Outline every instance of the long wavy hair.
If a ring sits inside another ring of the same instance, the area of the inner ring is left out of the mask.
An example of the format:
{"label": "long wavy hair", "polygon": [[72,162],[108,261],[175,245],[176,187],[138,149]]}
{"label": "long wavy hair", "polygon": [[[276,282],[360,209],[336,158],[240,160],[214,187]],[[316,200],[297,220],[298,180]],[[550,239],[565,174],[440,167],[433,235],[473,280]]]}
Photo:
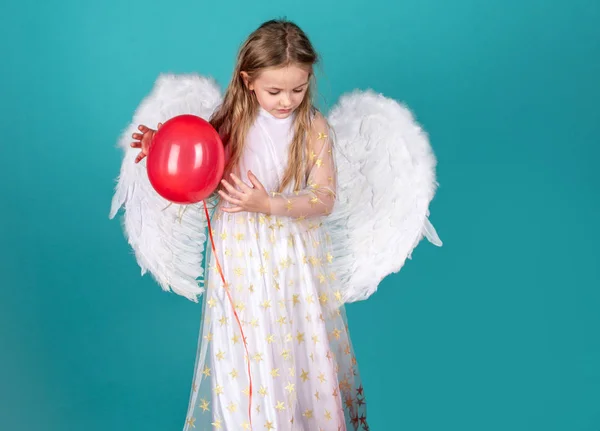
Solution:
{"label": "long wavy hair", "polygon": [[259,110],[258,102],[254,93],[247,88],[241,75],[242,70],[247,73],[250,81],[256,78],[264,69],[283,67],[294,65],[304,68],[309,71],[309,84],[303,100],[295,112],[293,140],[289,149],[288,164],[279,188],[281,192],[289,183],[294,182],[294,190],[299,190],[306,175],[305,157],[306,145],[313,112],[313,93],[315,85],[314,66],[318,61],[318,56],[305,33],[295,23],[285,20],[271,20],[264,23],[251,34],[240,48],[234,72],[224,96],[223,102],[211,117],[210,122],[220,135],[229,153],[230,157],[225,169],[226,174],[234,172],[242,154],[247,134]]}

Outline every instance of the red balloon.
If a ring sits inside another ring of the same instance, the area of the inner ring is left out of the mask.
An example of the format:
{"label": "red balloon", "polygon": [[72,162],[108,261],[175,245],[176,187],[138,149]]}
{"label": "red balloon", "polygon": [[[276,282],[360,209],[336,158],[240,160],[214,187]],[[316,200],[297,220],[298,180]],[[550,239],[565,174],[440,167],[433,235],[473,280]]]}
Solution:
{"label": "red balloon", "polygon": [[174,203],[181,204],[191,204],[199,202],[210,196],[216,189],[223,175],[225,159],[223,144],[217,132],[210,123],[197,116],[186,114],[174,117],[165,122],[155,134],[148,151],[146,166],[150,183],[159,195]]}

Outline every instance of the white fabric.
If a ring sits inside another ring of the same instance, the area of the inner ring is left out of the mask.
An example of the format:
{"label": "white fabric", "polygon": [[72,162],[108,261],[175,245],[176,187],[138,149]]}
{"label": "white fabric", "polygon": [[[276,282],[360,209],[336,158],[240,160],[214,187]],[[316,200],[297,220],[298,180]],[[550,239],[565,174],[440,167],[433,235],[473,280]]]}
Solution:
{"label": "white fabric", "polygon": [[[356,362],[347,330],[346,320],[335,276],[329,269],[330,262],[327,258],[330,242],[321,225],[321,217],[268,216],[250,213],[227,214],[219,211],[212,225],[217,244],[217,255],[247,340],[253,381],[252,424],[254,430],[343,430],[366,426],[366,407]],[[217,271],[215,256],[211,254],[200,346],[185,430],[206,429],[238,430],[249,429],[247,364],[240,330],[231,303]],[[262,109],[248,136],[247,147],[242,159],[242,176],[250,169],[270,192],[277,190],[284,172],[291,135],[292,117],[277,119]],[[283,194],[284,200],[297,198],[290,186]]]}

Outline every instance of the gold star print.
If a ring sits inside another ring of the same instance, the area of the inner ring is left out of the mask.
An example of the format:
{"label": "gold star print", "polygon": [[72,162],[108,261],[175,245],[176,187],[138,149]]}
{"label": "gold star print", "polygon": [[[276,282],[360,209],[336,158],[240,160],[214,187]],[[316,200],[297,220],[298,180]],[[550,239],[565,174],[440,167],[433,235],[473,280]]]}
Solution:
{"label": "gold star print", "polygon": [[318,133],[318,137],[317,139],[319,140],[324,139],[328,137],[328,135],[322,132],[320,132]]}
{"label": "gold star print", "polygon": [[297,332],[296,339],[297,337],[298,344],[299,344],[305,341],[304,338],[304,333]]}
{"label": "gold star print", "polygon": [[213,337],[212,333],[210,332],[208,332],[206,336],[203,337],[209,342],[212,341]]}
{"label": "gold star print", "polygon": [[236,267],[234,270],[234,274],[237,276],[242,276],[243,274],[243,268],[239,267]]}
{"label": "gold star print", "polygon": [[326,256],[327,261],[328,263],[332,263],[333,261],[333,256],[328,252]]}
{"label": "gold star print", "polygon": [[270,430],[274,429],[272,422],[268,421],[267,420],[264,426],[267,430],[267,431],[271,431]]}
{"label": "gold star print", "polygon": [[275,338],[273,334],[269,334],[266,338],[266,340],[269,344],[273,343]]}
{"label": "gold star print", "polygon": [[236,412],[237,406],[235,403],[232,402],[231,401],[227,407],[227,409],[232,413]]}
{"label": "gold star print", "polygon": [[299,296],[298,294],[293,294],[292,297],[292,305],[295,305],[300,303]]}
{"label": "gold star print", "polygon": [[303,413],[303,416],[307,418],[307,419],[311,419],[313,416],[313,411],[308,409]]}
{"label": "gold star print", "polygon": [[311,208],[312,207],[318,203],[319,201],[317,197],[315,196],[309,200],[309,203],[311,204]]}
{"label": "gold star print", "polygon": [[248,288],[249,292],[254,293],[254,287],[252,283]]}
{"label": "gold star print", "polygon": [[280,376],[279,372],[279,368],[275,369],[272,369],[271,372],[270,371],[272,377],[278,377]]}
{"label": "gold star print", "polygon": [[332,419],[331,412],[330,412],[327,410],[325,410],[325,418],[326,420],[330,420]]}
{"label": "gold star print", "polygon": [[336,278],[336,274],[333,272],[332,271],[329,275],[329,279],[332,281],[334,281]]}
{"label": "gold star print", "polygon": [[328,302],[328,298],[326,294],[324,293],[323,293],[319,296],[319,300],[321,304],[326,304]]}
{"label": "gold star print", "polygon": [[290,377],[295,377],[295,368],[291,367],[293,368],[289,368],[289,373]]}
{"label": "gold star print", "polygon": [[312,319],[309,313],[307,313],[305,317],[307,321],[307,322],[311,322],[312,320]]}
{"label": "gold star print", "polygon": [[285,360],[289,360],[290,358],[290,351],[286,349],[282,351],[281,355],[284,359]]}
{"label": "gold star print", "polygon": [[258,320],[257,318],[253,318],[251,322],[250,323],[251,326],[255,328],[259,326],[258,324]]}
{"label": "gold star print", "polygon": [[227,248],[224,253],[225,256],[230,257],[232,255],[232,251],[231,250]]}
{"label": "gold star print", "polygon": [[203,373],[205,377],[209,377],[211,374],[211,369],[206,366],[205,366],[204,370],[201,372]]}
{"label": "gold star print", "polygon": [[266,273],[266,268],[265,270],[264,266],[260,266],[259,271],[260,275],[265,275]]}
{"label": "gold star print", "polygon": [[237,378],[238,374],[237,370],[235,368],[229,373],[233,379]]}
{"label": "gold star print", "polygon": [[[239,312],[241,312],[245,310],[245,308],[246,308],[244,303],[240,301],[235,303],[235,309]],[[241,285],[238,290],[239,291],[241,291]]]}
{"label": "gold star print", "polygon": [[339,340],[340,339],[341,331],[339,329],[335,328],[332,332],[332,334],[335,338]]}
{"label": "gold star print", "polygon": [[235,235],[235,239],[239,242],[243,240],[244,240],[245,236],[243,233],[238,233]]}
{"label": "gold star print", "polygon": [[241,424],[243,428],[243,430],[250,430],[250,424],[246,421],[245,421]]}
{"label": "gold star print", "polygon": [[263,258],[264,256],[265,260],[268,260],[269,258],[269,251],[265,250],[263,253]]}
{"label": "gold star print", "polygon": [[219,419],[218,418],[215,422],[211,423],[216,429],[221,429],[221,420]]}
{"label": "gold star print", "polygon": [[311,150],[309,157],[310,161],[312,162],[317,156],[317,154],[313,151]]}
{"label": "gold star print", "polygon": [[315,163],[315,164],[317,167],[321,167],[323,163],[322,159],[317,159]]}
{"label": "gold star print", "polygon": [[320,396],[319,391],[316,391],[314,395],[317,400],[320,400]]}
{"label": "gold star print", "polygon": [[293,207],[293,205],[291,201],[289,200],[288,199],[285,205],[285,206],[287,210],[287,211],[291,211]]}
{"label": "gold star print", "polygon": [[196,392],[197,390],[197,386],[195,382],[193,384],[193,392]]}
{"label": "gold star print", "polygon": [[263,360],[262,353],[256,353],[253,357],[253,359],[257,362],[259,362]]}
{"label": "gold star print", "polygon": [[301,375],[300,377],[304,383],[305,382],[308,380],[308,372],[303,369],[302,370]]}
{"label": "gold star print", "polygon": [[340,291],[339,290],[334,293],[334,297],[337,299],[335,300],[342,301],[342,296]]}
{"label": "gold star print", "polygon": [[285,316],[281,316],[281,317],[277,319],[277,324],[278,322],[281,326],[287,323],[286,322],[287,317]]}
{"label": "gold star print", "polygon": [[194,424],[196,419],[193,417],[189,418],[188,418],[186,422],[187,424],[188,425],[194,428],[195,428],[195,424]]}
{"label": "gold star print", "polygon": [[205,412],[209,410],[209,402],[207,400],[203,399],[201,399],[201,404],[198,406]]}
{"label": "gold star print", "polygon": [[275,268],[273,271],[273,275],[275,278],[279,277],[280,273],[278,269],[279,268]]}
{"label": "gold star print", "polygon": [[287,333],[285,336],[285,340],[286,344],[287,342],[291,342],[293,338],[291,334],[292,333]]}
{"label": "gold star print", "polygon": [[209,306],[209,308],[214,308],[212,307],[216,306],[216,299],[215,301],[214,297],[211,297],[207,302],[207,303]]}
{"label": "gold star print", "polygon": [[318,335],[313,335],[312,338],[313,341],[316,345],[319,341]]}
{"label": "gold star print", "polygon": [[265,300],[262,304],[261,306],[266,310],[266,309],[271,307],[271,300]]}
{"label": "gold star print", "polygon": [[221,326],[223,326],[227,324],[228,318],[224,315],[218,320]]}
{"label": "gold star print", "polygon": [[225,231],[221,233],[220,236],[223,241],[227,239],[227,235],[226,231]]}
{"label": "gold star print", "polygon": [[249,396],[249,387],[246,387],[246,388],[242,390],[242,393],[247,396]]}
{"label": "gold star print", "polygon": [[320,381],[322,383],[326,381],[326,379],[324,375],[324,373],[320,373],[318,376],[318,378]]}
{"label": "gold star print", "polygon": [[285,388],[290,394],[295,391],[295,384],[288,382],[288,384]]}
{"label": "gold star print", "polygon": [[265,396],[267,396],[267,388],[261,385],[260,389],[259,389],[258,393],[264,397]]}
{"label": "gold star print", "polygon": [[216,355],[217,359],[220,360],[224,359],[224,355],[226,354],[219,349],[218,353]]}
{"label": "gold star print", "polygon": [[276,406],[274,407],[279,411],[285,410],[284,402],[278,401]]}
{"label": "gold star print", "polygon": [[239,341],[239,336],[236,334],[234,334],[231,339],[232,339],[233,344],[237,344]]}
{"label": "gold star print", "polygon": [[224,389],[223,386],[219,385],[218,384],[215,388],[215,392],[218,396],[219,395],[224,393]]}

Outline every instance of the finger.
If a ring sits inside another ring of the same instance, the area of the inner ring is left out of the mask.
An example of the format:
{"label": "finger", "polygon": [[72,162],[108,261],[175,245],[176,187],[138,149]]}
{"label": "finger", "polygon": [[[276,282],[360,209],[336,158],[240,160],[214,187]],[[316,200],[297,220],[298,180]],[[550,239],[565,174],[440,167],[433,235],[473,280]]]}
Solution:
{"label": "finger", "polygon": [[239,199],[241,199],[243,197],[243,193],[237,190],[229,183],[226,180],[222,179],[221,182],[230,194]]}
{"label": "finger", "polygon": [[138,133],[133,133],[132,136],[132,138],[138,140],[142,139],[143,135]]}
{"label": "finger", "polygon": [[157,130],[161,128],[163,124],[159,122],[157,126]]}
{"label": "finger", "polygon": [[256,188],[264,191],[265,189],[261,182],[258,179],[250,170],[248,173],[248,177],[251,182],[254,186]]}
{"label": "finger", "polygon": [[142,152],[140,152],[136,158],[135,161],[135,163],[138,163],[145,157],[147,156]]}
{"label": "finger", "polygon": [[228,195],[224,192],[219,190],[218,192],[221,197],[228,202],[235,205],[240,206],[242,205],[242,202]]}
{"label": "finger", "polygon": [[137,141],[139,142],[133,142],[129,145],[133,148],[141,148],[142,145],[141,142]]}
{"label": "finger", "polygon": [[241,207],[228,207],[230,208],[225,207],[221,207],[221,210],[224,212],[231,213],[235,213],[240,212],[245,210]]}
{"label": "finger", "polygon": [[142,133],[146,133],[150,129],[144,125],[139,125],[138,128]]}
{"label": "finger", "polygon": [[231,173],[231,176],[235,183],[241,188],[243,192],[246,192],[250,191],[251,188],[237,177],[235,174]]}

